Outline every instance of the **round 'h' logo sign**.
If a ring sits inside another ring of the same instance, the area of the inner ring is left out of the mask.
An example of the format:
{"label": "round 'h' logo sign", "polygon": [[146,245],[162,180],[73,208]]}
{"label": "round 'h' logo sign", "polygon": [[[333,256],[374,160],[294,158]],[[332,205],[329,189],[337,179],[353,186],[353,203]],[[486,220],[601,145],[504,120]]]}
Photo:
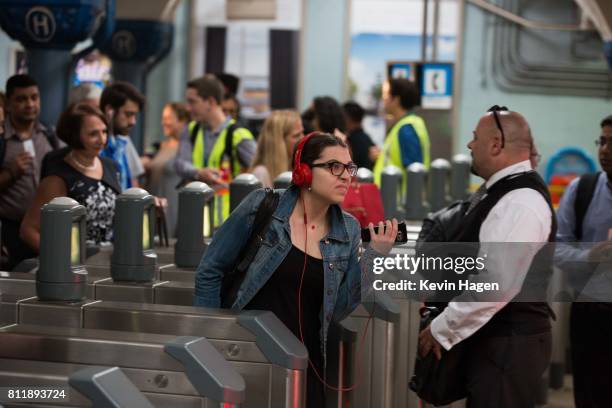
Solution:
{"label": "round 'h' logo sign", "polygon": [[39,42],[49,42],[53,37],[56,31],[56,23],[54,15],[47,7],[37,6],[29,10],[25,18],[25,23],[26,29],[31,38]]}
{"label": "round 'h' logo sign", "polygon": [[121,57],[126,58],[130,58],[135,54],[136,50],[136,40],[134,36],[130,31],[124,30],[120,30],[115,33],[112,38],[112,48],[115,53]]}

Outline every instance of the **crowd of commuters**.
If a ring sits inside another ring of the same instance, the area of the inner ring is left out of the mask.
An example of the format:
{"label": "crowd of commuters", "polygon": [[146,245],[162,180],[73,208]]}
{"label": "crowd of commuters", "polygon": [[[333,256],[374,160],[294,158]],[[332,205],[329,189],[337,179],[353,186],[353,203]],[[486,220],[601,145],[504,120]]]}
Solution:
{"label": "crowd of commuters", "polygon": [[[219,228],[197,271],[195,285],[195,305],[220,307],[223,277],[232,270],[251,233],[257,209],[267,197],[263,189],[251,195],[230,215],[228,183],[241,173],[252,173],[268,188],[281,173],[292,171],[292,186],[282,193],[262,241],[273,243],[261,246],[231,308],[236,309],[264,309],[273,311],[308,348],[311,362],[308,374],[308,406],[323,407],[327,333],[331,321],[346,317],[362,299],[361,283],[373,257],[389,254],[397,229],[397,220],[380,222],[378,233],[369,225],[372,242],[360,256],[360,225],[340,208],[359,166],[372,170],[376,184],[380,185],[383,168],[392,164],[402,172],[402,192],[408,191],[406,168],[413,163],[430,164],[430,141],[426,123],[417,113],[419,94],[412,81],[391,78],[382,88],[383,108],[393,123],[380,148],[364,130],[364,109],[353,101],[341,104],[329,95],[315,98],[303,114],[290,110],[272,110],[255,136],[241,119],[236,77],[208,74],[186,83],[185,101],[165,104],[161,119],[162,138],[151,155],[139,154],[130,136],[145,105],[145,96],[130,83],[116,81],[103,89],[83,83],[71,91],[68,105],[55,126],[40,123],[40,91],[35,80],[27,75],[15,75],[6,82],[5,94],[0,94],[0,212],[3,269],[10,270],[24,259],[37,256],[40,240],[40,208],[60,195],[72,198],[86,207],[87,243],[101,246],[113,242],[113,220],[116,196],[130,187],[142,187],[153,194],[173,236],[176,232],[178,188],[191,181],[203,181],[215,190],[214,226]],[[603,120],[597,144],[602,173],[573,181],[555,214],[546,185],[534,170],[540,157],[528,123],[521,114],[495,106],[479,119],[468,147],[473,156],[472,172],[486,181],[470,198],[460,231],[452,240],[464,242],[607,242],[588,251],[557,253],[557,263],[579,258],[595,259],[609,248],[612,231],[612,116]],[[550,311],[546,303],[511,302],[522,293],[520,288],[502,294],[506,301],[478,302],[457,298],[419,334],[419,352],[423,357],[432,352],[438,357],[460,344],[472,351],[470,362],[464,371],[469,407],[533,406],[543,372],[549,364],[551,344]],[[574,304],[572,311],[572,344],[576,406],[602,406],[610,400],[607,342],[612,340],[612,331],[595,329],[597,319],[607,319],[612,312],[607,303]],[[528,247],[511,259],[490,257],[500,280],[510,277],[521,282],[529,275],[531,262],[539,250]]]}

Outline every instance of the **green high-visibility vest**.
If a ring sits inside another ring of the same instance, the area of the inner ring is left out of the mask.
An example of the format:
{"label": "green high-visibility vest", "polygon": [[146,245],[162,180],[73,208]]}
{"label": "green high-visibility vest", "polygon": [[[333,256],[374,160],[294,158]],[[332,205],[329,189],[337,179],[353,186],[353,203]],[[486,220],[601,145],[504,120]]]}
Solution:
{"label": "green high-visibility vest", "polygon": [[[204,161],[204,132],[201,126],[195,138],[192,155],[192,162],[195,168],[201,168],[206,167],[220,170],[224,167],[223,156],[226,144],[227,130],[236,121],[232,119],[220,133],[215,143],[206,163]],[[238,127],[234,129],[232,140],[233,171],[231,176],[234,178],[244,170],[238,158],[237,147],[240,142],[246,139],[254,139],[250,131],[245,128]],[[220,226],[222,222],[226,220],[230,212],[229,191],[220,191],[215,196],[214,227]],[[190,135],[197,123],[197,122],[192,121],[188,127]]]}
{"label": "green high-visibility vest", "polygon": [[426,126],[422,118],[414,114],[408,114],[399,120],[388,133],[381,152],[375,163],[373,170],[375,184],[380,187],[382,171],[387,165],[393,165],[400,169],[402,174],[402,182],[401,193],[404,198],[407,189],[406,180],[406,169],[403,165],[401,154],[401,149],[399,139],[399,132],[401,128],[406,125],[411,125],[414,129],[418,137],[421,148],[424,166],[428,169],[430,164],[430,142]]}

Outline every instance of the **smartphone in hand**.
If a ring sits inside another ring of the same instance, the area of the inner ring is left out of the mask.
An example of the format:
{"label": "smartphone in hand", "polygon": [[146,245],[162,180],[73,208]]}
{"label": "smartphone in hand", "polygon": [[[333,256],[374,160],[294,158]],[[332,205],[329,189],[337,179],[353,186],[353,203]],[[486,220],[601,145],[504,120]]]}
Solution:
{"label": "smartphone in hand", "polygon": [[27,139],[29,140],[25,140],[23,143],[24,152],[25,152],[29,153],[34,159],[36,156],[36,154],[33,142],[31,139]]}
{"label": "smartphone in hand", "polygon": [[[395,241],[397,243],[407,243],[407,230],[405,222],[399,222],[398,225],[398,230],[397,235]],[[361,237],[363,242],[370,242],[371,240],[370,232],[368,228],[362,228],[361,233]],[[379,227],[374,225],[374,231],[378,234]]]}

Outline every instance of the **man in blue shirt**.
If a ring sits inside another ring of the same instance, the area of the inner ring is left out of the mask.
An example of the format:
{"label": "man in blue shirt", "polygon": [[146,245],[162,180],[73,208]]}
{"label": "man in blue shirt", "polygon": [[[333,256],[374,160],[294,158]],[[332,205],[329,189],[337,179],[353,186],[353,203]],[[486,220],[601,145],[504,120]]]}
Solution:
{"label": "man in blue shirt", "polygon": [[406,193],[408,187],[406,183],[406,167],[415,162],[422,163],[428,169],[430,162],[430,142],[428,133],[425,123],[421,117],[417,116],[414,112],[420,101],[418,90],[412,82],[406,79],[391,79],[383,84],[382,90],[385,113],[393,118],[394,124],[387,135],[382,150],[375,162],[373,170],[375,183],[380,186],[382,172],[386,166],[393,165],[402,171],[402,196]]}
{"label": "man in blue shirt", "polygon": [[[601,134],[597,141],[599,162],[603,171],[596,176],[592,197],[581,222],[577,222],[576,203],[580,188],[580,179],[573,180],[565,191],[557,212],[558,227],[557,234],[557,242],[583,242],[579,248],[570,245],[558,246],[556,253],[557,264],[565,270],[571,272],[570,279],[580,292],[591,276],[591,266],[612,250],[612,115],[601,121]],[[612,361],[612,303],[584,302],[572,303],[570,331],[575,404],[577,408],[610,406],[612,399],[612,371],[609,366]],[[582,269],[572,268],[572,263],[576,266],[576,261],[592,265]],[[580,297],[584,299],[589,296],[583,291]]]}
{"label": "man in blue shirt", "polygon": [[136,125],[138,113],[144,108],[145,98],[133,85],[118,80],[103,90],[100,100],[100,108],[107,117],[112,127],[109,131],[109,136],[106,148],[102,151],[101,156],[113,159],[120,169],[120,183],[123,191],[131,187],[139,187],[138,178],[145,172],[136,149],[129,136],[130,130]]}

